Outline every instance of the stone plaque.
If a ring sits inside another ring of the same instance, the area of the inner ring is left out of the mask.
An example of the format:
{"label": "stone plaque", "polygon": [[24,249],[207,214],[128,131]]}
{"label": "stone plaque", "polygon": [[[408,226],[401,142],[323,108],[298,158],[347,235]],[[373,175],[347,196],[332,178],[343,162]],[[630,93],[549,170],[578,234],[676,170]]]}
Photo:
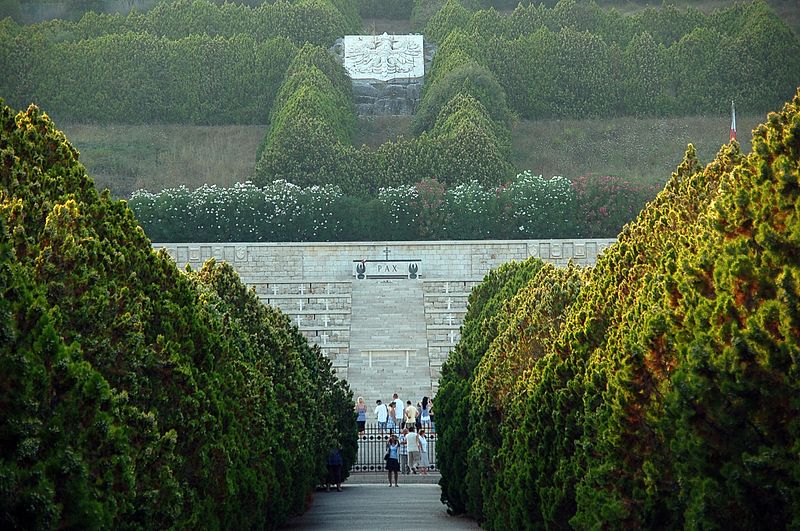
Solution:
{"label": "stone plaque", "polygon": [[374,36],[353,35],[344,37],[344,66],[352,79],[369,79],[387,81],[397,79],[420,78],[424,76],[424,52],[422,35],[391,35],[385,34]]}
{"label": "stone plaque", "polygon": [[421,260],[353,260],[352,273],[355,278],[361,280],[368,278],[402,278],[417,279],[422,275],[421,266]]}

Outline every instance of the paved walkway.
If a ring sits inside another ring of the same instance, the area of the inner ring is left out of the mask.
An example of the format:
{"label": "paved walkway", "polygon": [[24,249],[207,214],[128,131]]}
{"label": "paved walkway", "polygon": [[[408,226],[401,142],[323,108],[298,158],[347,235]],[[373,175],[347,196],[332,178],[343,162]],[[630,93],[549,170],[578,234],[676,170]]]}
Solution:
{"label": "paved walkway", "polygon": [[[400,486],[389,488],[388,483],[372,483],[360,482],[358,474],[342,486],[343,492],[332,492],[319,491],[315,493],[313,504],[308,512],[289,521],[282,529],[289,530],[333,530],[366,531],[396,529],[424,531],[480,529],[475,522],[467,518],[449,516],[440,500],[441,489],[437,484],[425,483],[403,483],[403,477],[399,479]],[[408,514],[404,508],[415,507],[413,514]],[[387,516],[387,509],[392,511],[391,516]]]}

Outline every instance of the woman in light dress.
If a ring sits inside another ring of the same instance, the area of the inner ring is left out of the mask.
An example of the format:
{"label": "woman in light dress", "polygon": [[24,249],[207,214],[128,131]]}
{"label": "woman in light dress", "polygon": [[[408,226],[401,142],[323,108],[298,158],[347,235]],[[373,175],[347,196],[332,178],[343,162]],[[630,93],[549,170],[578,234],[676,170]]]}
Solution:
{"label": "woman in light dress", "polygon": [[357,402],[355,406],[355,410],[357,414],[357,420],[359,432],[359,435],[363,435],[365,431],[365,427],[367,411],[367,407],[363,397],[359,396]]}
{"label": "woman in light dress", "polygon": [[421,475],[427,475],[429,466],[428,447],[428,441],[426,435],[425,429],[420,429],[418,435],[418,443],[420,451],[420,464],[419,469]]}

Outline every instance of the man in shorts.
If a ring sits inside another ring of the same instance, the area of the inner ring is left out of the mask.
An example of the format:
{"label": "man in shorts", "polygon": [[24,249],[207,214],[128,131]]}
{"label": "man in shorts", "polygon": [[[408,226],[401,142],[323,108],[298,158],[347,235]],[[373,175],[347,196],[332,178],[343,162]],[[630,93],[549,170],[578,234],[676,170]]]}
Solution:
{"label": "man in shorts", "polygon": [[416,430],[416,420],[419,413],[417,409],[413,406],[410,400],[409,400],[405,409],[404,415],[405,419],[405,427],[409,428],[414,427]]}
{"label": "man in shorts", "polygon": [[408,452],[408,465],[413,474],[416,474],[420,459],[420,449],[415,426],[412,423],[408,429],[408,433],[406,436],[406,440]]}

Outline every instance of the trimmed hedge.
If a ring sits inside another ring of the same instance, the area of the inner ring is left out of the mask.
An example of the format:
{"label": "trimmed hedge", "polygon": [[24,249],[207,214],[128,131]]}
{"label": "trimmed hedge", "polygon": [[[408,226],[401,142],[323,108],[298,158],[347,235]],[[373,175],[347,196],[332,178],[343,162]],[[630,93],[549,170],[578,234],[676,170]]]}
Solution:
{"label": "trimmed hedge", "polygon": [[753,152],[743,156],[735,142],[723,147],[713,162],[702,169],[692,147],[665,188],[588,271],[543,269],[529,284],[498,282],[512,265],[487,278],[471,296],[462,337],[444,367],[437,400],[438,458],[442,471],[443,498],[455,512],[468,512],[490,530],[570,526],[576,528],[794,528],[800,520],[800,465],[795,455],[800,441],[800,312],[800,276],[797,203],[800,198],[800,90],[791,102],[754,131]]}
{"label": "trimmed hedge", "polygon": [[[437,54],[447,57],[460,52],[489,69],[503,88],[514,111],[525,118],[639,115],[652,116],[725,113],[733,99],[740,108],[765,111],[781,103],[795,91],[800,70],[800,40],[763,0],[722,9],[708,16],[695,9],[679,10],[673,7],[647,9],[629,16],[586,2],[560,0],[554,7],[521,5],[507,16],[491,9],[470,13],[456,0],[449,0],[427,24],[425,36],[441,44]],[[448,42],[448,34],[460,30],[466,37]],[[446,62],[434,61],[432,77],[438,78],[437,66]]]}
{"label": "trimmed hedge", "polygon": [[276,99],[268,130],[257,155],[254,181],[263,187],[279,179],[300,186],[336,186],[347,195],[374,196],[381,188],[408,185],[419,182],[423,178],[433,178],[450,187],[476,180],[483,185],[497,185],[509,179],[513,171],[510,162],[510,113],[502,98],[494,97],[499,86],[488,71],[475,65],[457,70],[428,90],[418,128],[430,130],[412,139],[386,143],[374,151],[364,146],[357,150],[350,141],[355,121],[351,84],[343,68],[322,48],[305,45],[290,66]]}
{"label": "trimmed hedge", "polygon": [[25,77],[7,76],[1,82],[3,92],[14,95],[16,101],[27,105],[27,100],[34,100],[52,109],[60,119],[99,123],[194,123],[199,124],[262,123],[271,110],[273,101],[288,65],[297,51],[292,43],[282,38],[259,42],[247,36],[215,37],[195,35],[175,40],[144,33],[109,34],[93,39],[57,44],[43,41],[37,46],[22,36],[15,38],[13,48],[6,57],[12,71],[22,73]]}
{"label": "trimmed hedge", "polygon": [[12,105],[23,107],[33,101],[46,108],[59,119],[102,123],[156,123],[241,124],[263,123],[271,110],[274,97],[298,46],[308,42],[329,46],[338,36],[356,31],[361,25],[353,3],[346,0],[302,0],[298,2],[265,3],[257,7],[228,3],[220,5],[206,0],[179,0],[159,4],[145,14],[134,12],[126,16],[88,13],[77,22],[57,20],[29,26],[20,26],[8,19],[0,21],[0,64],[5,75],[0,80],[0,91]]}
{"label": "trimmed hedge", "polygon": [[[180,272],[166,253],[155,253],[126,203],[96,192],[72,146],[35,105],[16,115],[4,105],[0,109],[0,320],[0,399],[4,413],[0,421],[0,523],[9,528],[272,528],[304,509],[307,495],[325,475],[325,460],[330,447],[342,447],[347,469],[356,457],[356,428],[349,388],[335,378],[330,363],[316,347],[312,349],[286,315],[260,304],[254,292],[247,290],[229,265],[209,262],[198,272]],[[338,429],[317,433],[308,426],[337,425]]]}

